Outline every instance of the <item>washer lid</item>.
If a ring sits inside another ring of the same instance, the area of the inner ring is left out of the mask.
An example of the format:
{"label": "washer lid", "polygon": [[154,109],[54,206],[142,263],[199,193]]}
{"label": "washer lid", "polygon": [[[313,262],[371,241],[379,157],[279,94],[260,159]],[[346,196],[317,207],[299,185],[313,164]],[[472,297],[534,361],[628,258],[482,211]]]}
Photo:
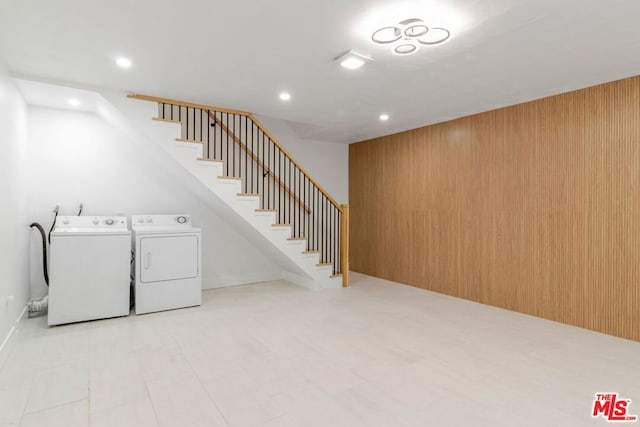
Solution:
{"label": "washer lid", "polygon": [[90,236],[111,236],[124,235],[131,236],[131,231],[127,230],[103,230],[97,229],[93,230],[89,229],[83,229],[79,230],[61,230],[53,231],[51,234],[52,237],[67,237]]}

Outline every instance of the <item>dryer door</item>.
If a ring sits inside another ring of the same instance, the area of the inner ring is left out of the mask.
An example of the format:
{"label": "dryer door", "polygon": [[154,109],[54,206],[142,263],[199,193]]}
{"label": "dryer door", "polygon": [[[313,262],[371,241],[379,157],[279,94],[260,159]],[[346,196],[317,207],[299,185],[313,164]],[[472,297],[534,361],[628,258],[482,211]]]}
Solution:
{"label": "dryer door", "polygon": [[198,276],[199,263],[198,248],[198,235],[178,235],[176,236],[156,236],[142,237],[140,241],[140,252],[138,262],[141,283],[146,283],[193,278]]}

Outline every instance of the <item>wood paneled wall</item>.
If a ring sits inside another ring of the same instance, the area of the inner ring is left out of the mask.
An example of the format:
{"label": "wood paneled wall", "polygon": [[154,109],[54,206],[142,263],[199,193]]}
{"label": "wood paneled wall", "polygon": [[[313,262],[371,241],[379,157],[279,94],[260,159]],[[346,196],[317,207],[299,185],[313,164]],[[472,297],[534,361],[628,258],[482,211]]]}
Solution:
{"label": "wood paneled wall", "polygon": [[349,197],[351,209],[351,270],[463,298],[639,341],[640,331],[640,76],[350,145],[349,158]]}

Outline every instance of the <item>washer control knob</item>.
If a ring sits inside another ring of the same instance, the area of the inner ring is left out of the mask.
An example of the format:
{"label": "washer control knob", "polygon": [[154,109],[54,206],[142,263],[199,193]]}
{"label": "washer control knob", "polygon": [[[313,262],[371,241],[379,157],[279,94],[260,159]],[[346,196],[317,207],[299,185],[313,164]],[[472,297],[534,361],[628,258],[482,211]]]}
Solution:
{"label": "washer control knob", "polygon": [[143,223],[144,221],[145,220],[141,217],[140,216],[137,220],[138,223]]}
{"label": "washer control knob", "polygon": [[146,222],[148,223],[152,223],[152,219],[151,217],[147,217]]}
{"label": "washer control knob", "polygon": [[92,222],[95,226],[96,225],[100,222],[99,221],[96,217],[95,220],[94,218]]}
{"label": "washer control knob", "polygon": [[62,222],[64,222],[62,223],[66,225],[69,224],[69,220],[65,218]]}
{"label": "washer control knob", "polygon": [[106,220],[105,219],[105,223],[108,225],[112,225],[114,224],[114,220],[110,218]]}
{"label": "washer control knob", "polygon": [[187,222],[187,218],[184,216],[178,216],[176,219],[179,224],[185,224]]}

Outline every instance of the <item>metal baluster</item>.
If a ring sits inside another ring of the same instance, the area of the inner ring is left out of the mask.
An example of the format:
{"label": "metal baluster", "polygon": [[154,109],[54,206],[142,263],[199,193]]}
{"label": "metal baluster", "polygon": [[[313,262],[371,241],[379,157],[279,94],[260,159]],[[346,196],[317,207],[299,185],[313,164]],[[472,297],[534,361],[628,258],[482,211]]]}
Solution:
{"label": "metal baluster", "polygon": [[328,230],[326,218],[326,199],[323,194],[322,197],[322,208],[323,216],[322,214],[323,234],[323,239],[324,257],[324,261],[326,264],[328,257],[328,249],[327,240]]}
{"label": "metal baluster", "polygon": [[219,119],[218,118],[218,113],[214,111],[213,118],[213,144],[214,158],[218,160],[222,160],[222,158],[221,151],[219,154],[217,148],[220,138],[218,138],[218,134],[221,127],[220,124],[221,123]]}
{"label": "metal baluster", "polygon": [[297,167],[295,163],[293,163],[292,170],[292,187],[293,197],[292,195],[293,203],[293,213],[292,211],[293,217],[294,230],[296,237],[300,237],[297,224],[297,213],[299,205],[296,201],[297,193],[296,173]]}
{"label": "metal baluster", "polygon": [[[308,228],[308,219],[309,215],[307,213],[305,208],[305,212],[303,216],[303,223],[304,221],[303,231],[305,235],[306,238],[307,236],[307,245],[308,247],[309,238],[310,236]],[[303,175],[303,200],[306,207],[308,205],[306,196],[307,194],[307,179],[306,175]]]}
{"label": "metal baluster", "polygon": [[265,179],[266,174],[265,167],[266,166],[264,158],[265,156],[264,151],[265,153],[265,135],[263,131],[262,136],[262,156],[258,158],[260,158],[262,162],[262,190],[260,191],[261,197],[262,209],[266,208],[265,207],[265,199],[264,195]]}
{"label": "metal baluster", "polygon": [[339,274],[341,268],[340,261],[341,263],[340,251],[341,229],[341,215],[340,211],[339,211],[336,206],[336,210],[337,232],[336,231],[337,241],[336,246],[337,256],[335,265],[336,265],[335,269],[334,274]]}
{"label": "metal baluster", "polygon": [[317,187],[316,188],[316,193],[318,208],[317,226],[318,228],[318,249],[320,252],[320,262],[322,262],[323,255],[322,248],[322,221],[321,223],[322,216],[321,201]]}
{"label": "metal baluster", "polygon": [[312,213],[311,222],[313,238],[312,240],[313,242],[313,250],[317,250],[316,247],[316,237],[317,233],[315,229],[315,220],[316,210],[314,186],[310,184],[310,193],[311,191],[310,197],[312,205]]}
{"label": "metal baluster", "polygon": [[273,165],[271,165],[271,140],[268,136],[267,138],[265,156],[265,161],[267,170],[266,181],[266,191],[267,195],[265,205],[265,209],[271,209],[272,204],[271,203],[271,179],[275,174],[273,169]]}
{"label": "metal baluster", "polygon": [[186,123],[185,125],[186,139],[189,140],[189,109],[187,106],[186,111]]}
{"label": "metal baluster", "polygon": [[226,171],[225,176],[229,176],[230,165],[229,164],[229,112],[225,113],[225,133],[226,149],[225,153],[226,163],[225,161]]}
{"label": "metal baluster", "polygon": [[[301,225],[301,210],[304,209],[304,204],[299,203],[298,206],[298,218],[297,216],[298,224],[298,233],[300,237],[302,237],[303,231]],[[297,195],[299,201],[302,202],[301,191],[301,172],[299,168],[297,168],[298,173],[297,182],[297,191],[296,195]]]}
{"label": "metal baluster", "polygon": [[277,159],[276,152],[278,148],[274,143],[273,148],[273,156],[272,160],[274,169],[274,179],[272,184],[273,188],[272,190],[274,195],[274,209],[277,209],[277,207],[279,203],[279,196],[277,190],[279,186],[275,178],[277,176],[279,180],[280,174],[278,170],[276,173],[277,165]]}
{"label": "metal baluster", "polygon": [[283,202],[282,185],[283,181],[282,168],[282,153],[280,148],[278,148],[278,168],[280,183],[278,189],[278,216],[279,222],[284,220]]}
{"label": "metal baluster", "polygon": [[259,155],[260,131],[261,132],[260,128],[256,124],[256,138],[255,142],[254,153],[256,157],[255,178],[255,189],[254,194],[258,194],[259,192],[259,176],[260,172]]}
{"label": "metal baluster", "polygon": [[[255,124],[252,119],[251,124],[251,151],[252,155],[254,153],[253,148],[254,132],[254,128]],[[251,177],[250,182],[251,186],[251,193],[253,193],[253,181],[254,171],[253,160],[251,163]]]}
{"label": "metal baluster", "polygon": [[245,137],[245,164],[244,183],[245,191],[243,192],[247,193],[248,189],[247,190],[248,184],[248,159],[249,155],[248,148],[248,117],[244,115],[245,133],[244,131]]}
{"label": "metal baluster", "polygon": [[[331,262],[334,263],[335,261],[335,210],[333,204],[330,203],[331,213],[331,217],[332,221],[331,228],[332,232],[331,233],[331,245],[332,249],[331,258]],[[333,274],[335,274],[335,266],[333,266]]]}

